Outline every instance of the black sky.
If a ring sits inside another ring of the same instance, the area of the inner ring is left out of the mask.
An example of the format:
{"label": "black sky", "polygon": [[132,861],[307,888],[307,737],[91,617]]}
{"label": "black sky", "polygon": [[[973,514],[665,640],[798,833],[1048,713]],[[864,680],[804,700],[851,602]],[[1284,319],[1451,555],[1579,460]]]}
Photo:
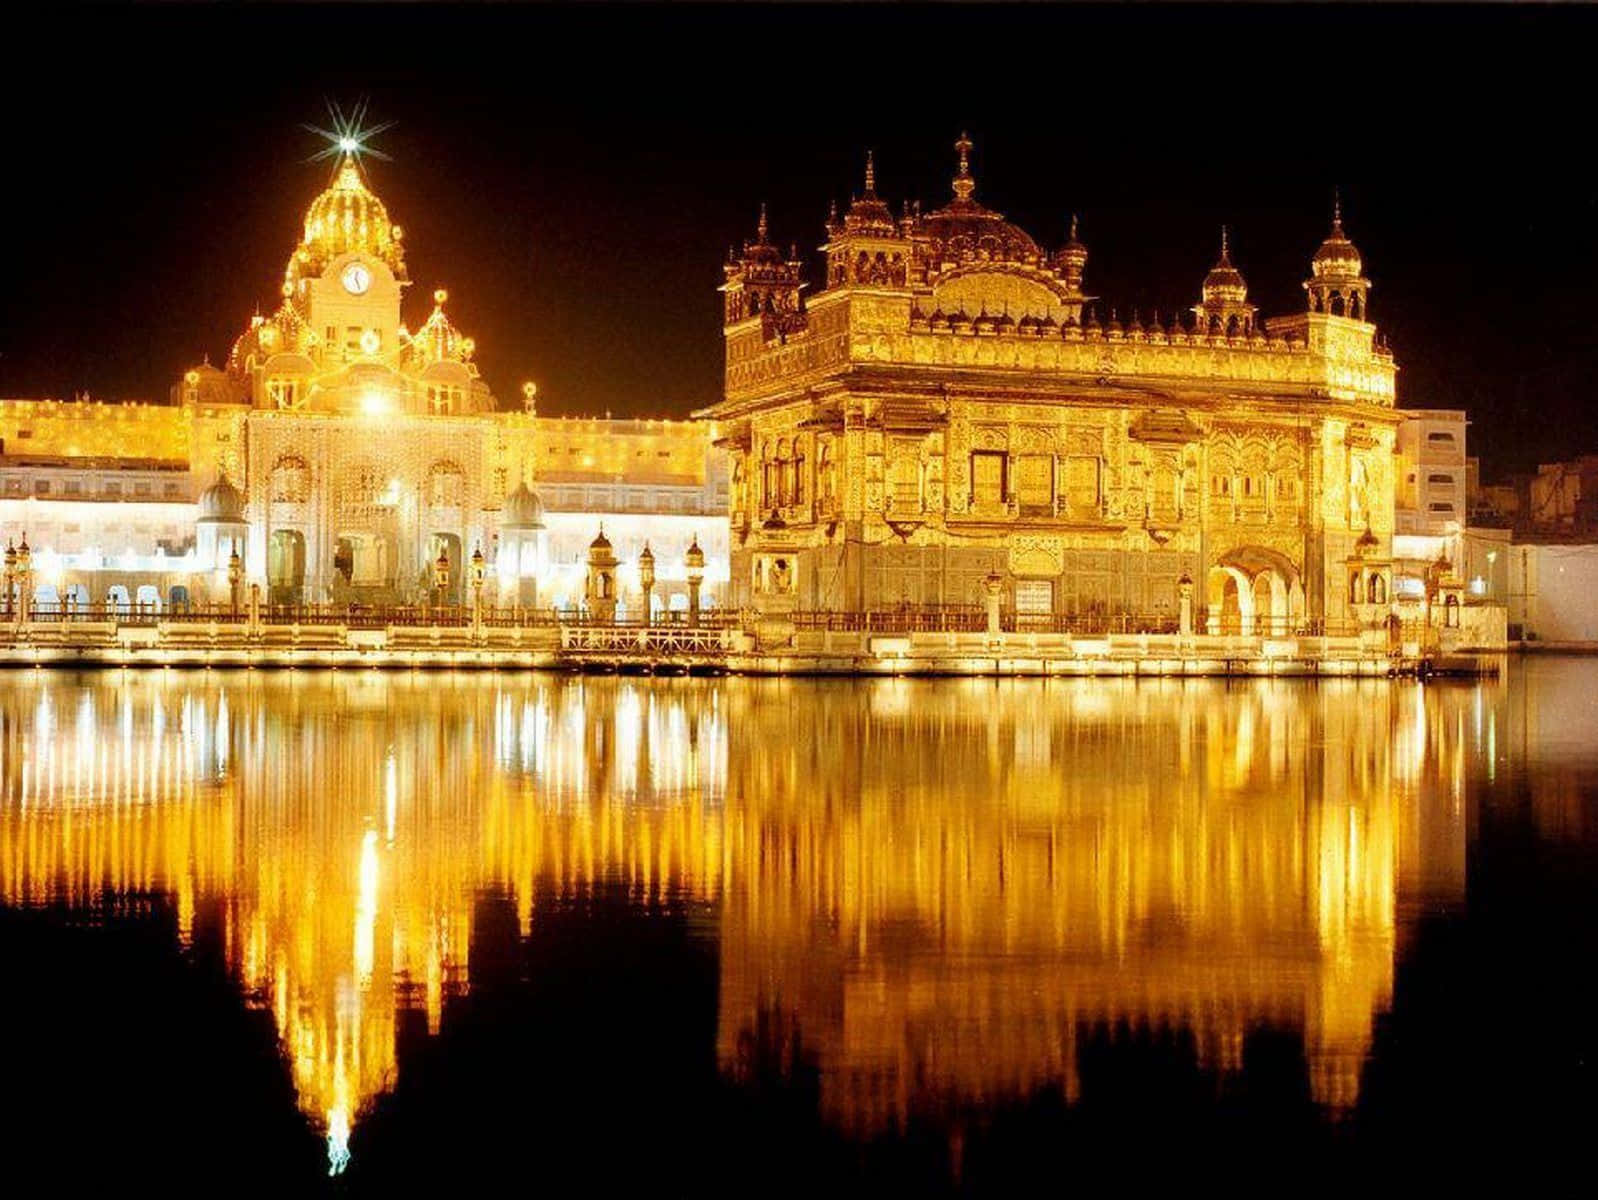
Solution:
{"label": "black sky", "polygon": [[324,100],[369,97],[374,118],[397,121],[370,176],[408,238],[413,323],[442,283],[495,391],[512,400],[522,378],[539,380],[543,411],[680,416],[717,398],[720,371],[719,262],[769,200],[775,236],[813,251],[830,198],[847,202],[869,145],[887,198],[943,202],[961,128],[974,137],[978,196],[1053,246],[1079,211],[1091,290],[1122,309],[1190,305],[1226,222],[1238,264],[1267,314],[1299,309],[1308,257],[1324,234],[1334,185],[1374,283],[1372,313],[1399,355],[1401,404],[1470,409],[1473,445],[1490,473],[1597,448],[1598,346],[1591,329],[1598,272],[1592,60],[1598,12],[1564,8],[848,7],[301,7],[53,9],[13,26],[0,68],[6,147],[0,210],[8,241],[0,300],[0,394],[161,398],[179,370],[205,352],[218,360],[257,304],[269,310],[304,207],[329,175],[300,123],[322,121]]}

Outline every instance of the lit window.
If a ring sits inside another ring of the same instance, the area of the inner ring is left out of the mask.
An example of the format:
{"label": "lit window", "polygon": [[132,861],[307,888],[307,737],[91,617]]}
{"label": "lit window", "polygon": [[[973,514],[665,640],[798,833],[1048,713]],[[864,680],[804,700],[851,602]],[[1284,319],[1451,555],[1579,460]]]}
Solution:
{"label": "lit window", "polygon": [[1455,440],[1454,436],[1451,432],[1443,431],[1434,431],[1427,434],[1427,442],[1443,444],[1453,444]]}
{"label": "lit window", "polygon": [[296,379],[270,379],[267,384],[268,397],[275,407],[279,409],[292,409],[298,406],[298,388]]}
{"label": "lit window", "polygon": [[1007,462],[1007,456],[1004,452],[976,451],[971,454],[971,500],[977,507],[990,507],[1002,505],[1005,501]]}

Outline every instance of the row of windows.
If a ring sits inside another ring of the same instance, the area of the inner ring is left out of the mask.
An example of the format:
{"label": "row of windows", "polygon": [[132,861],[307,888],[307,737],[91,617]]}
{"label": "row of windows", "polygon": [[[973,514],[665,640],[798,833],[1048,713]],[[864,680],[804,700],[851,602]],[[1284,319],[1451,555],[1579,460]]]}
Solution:
{"label": "row of windows", "polygon": [[1097,456],[1016,455],[1012,464],[1010,453],[1002,451],[974,451],[970,460],[970,503],[979,509],[1006,505],[1012,497],[1019,506],[1030,509],[1053,508],[1058,491],[1068,510],[1077,513],[1097,511],[1100,502],[1101,462]]}
{"label": "row of windows", "polygon": [[1274,486],[1274,494],[1279,501],[1288,502],[1297,501],[1299,487],[1298,480],[1291,475],[1279,474],[1274,476],[1236,475],[1220,473],[1211,476],[1211,494],[1216,497],[1229,498],[1235,494],[1245,498],[1264,498],[1268,487]]}
{"label": "row of windows", "polygon": [[177,482],[165,482],[158,490],[153,482],[145,480],[132,481],[125,488],[124,481],[105,481],[96,488],[92,481],[73,479],[60,480],[38,479],[29,480],[21,477],[6,477],[3,486],[4,495],[23,496],[30,494],[37,496],[58,495],[77,498],[97,495],[106,498],[120,498],[128,495],[144,498],[160,495],[164,499],[181,499],[182,489]]}

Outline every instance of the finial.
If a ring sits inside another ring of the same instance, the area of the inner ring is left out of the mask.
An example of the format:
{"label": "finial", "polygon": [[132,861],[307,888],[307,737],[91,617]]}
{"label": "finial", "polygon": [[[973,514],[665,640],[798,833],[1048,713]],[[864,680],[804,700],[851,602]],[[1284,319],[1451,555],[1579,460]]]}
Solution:
{"label": "finial", "polygon": [[439,288],[434,291],[433,297],[437,306],[441,307],[448,301],[448,291],[443,288]]}
{"label": "finial", "polygon": [[1074,213],[1071,216],[1070,225],[1069,240],[1073,242],[1077,241],[1078,237],[1078,214]]}
{"label": "finial", "polygon": [[767,239],[768,227],[767,207],[765,202],[762,202],[757,225],[757,237],[760,244],[765,244]]}
{"label": "finial", "polygon": [[828,223],[835,225],[839,220],[837,201],[834,199],[829,202]]}
{"label": "finial", "polygon": [[1341,237],[1343,234],[1341,223],[1340,189],[1334,188],[1334,202],[1333,225],[1332,229],[1333,235]]}
{"label": "finial", "polygon": [[865,176],[865,196],[872,197],[875,193],[874,152],[868,148],[866,155]]}
{"label": "finial", "polygon": [[1229,265],[1229,255],[1228,228],[1224,223],[1221,228],[1220,256],[1219,265]]}
{"label": "finial", "polygon": [[963,132],[955,144],[959,157],[958,174],[953,186],[956,197],[962,201],[969,201],[974,191],[975,183],[971,176],[969,162],[969,153],[973,145],[967,133]]}

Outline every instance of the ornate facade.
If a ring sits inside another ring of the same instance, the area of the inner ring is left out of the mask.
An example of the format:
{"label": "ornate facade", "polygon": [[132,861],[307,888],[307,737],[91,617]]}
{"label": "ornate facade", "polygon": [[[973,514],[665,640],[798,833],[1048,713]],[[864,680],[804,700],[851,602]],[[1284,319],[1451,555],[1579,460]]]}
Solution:
{"label": "ornate facade", "polygon": [[[659,607],[687,607],[684,556],[696,537],[707,555],[706,600],[714,603],[726,574],[725,479],[707,422],[548,419],[536,416],[531,383],[512,411],[504,411],[473,363],[475,345],[447,315],[448,294],[437,288],[424,320],[412,327],[401,312],[410,282],[402,230],[371,188],[356,154],[343,153],[328,186],[308,207],[271,316],[255,315],[220,368],[206,362],[185,371],[166,405],[0,400],[0,525],[13,542],[31,536],[39,590],[35,611],[70,605],[164,606],[237,600],[235,589],[252,583],[271,604],[464,602],[467,564],[479,549],[488,563],[491,603],[581,607],[586,549],[603,521],[623,561],[619,578],[623,613],[640,611],[636,559],[647,544],[657,558],[655,600]],[[532,489],[536,480],[556,489],[550,503]]]}
{"label": "ornate facade", "polygon": [[1343,232],[1340,211],[1311,264],[1306,312],[1258,322],[1226,235],[1189,320],[1106,316],[1084,289],[1088,254],[1073,219],[1068,240],[1053,252],[979,201],[963,136],[951,202],[929,213],[913,205],[896,217],[878,195],[869,160],[863,193],[826,223],[826,286],[806,303],[799,256],[776,249],[763,211],[756,235],[725,266],[725,397],[709,410],[731,452],[732,602],[768,612],[982,604],[984,581],[997,573],[1009,607],[1050,619],[1085,614],[1175,617],[1185,576],[1209,628],[1290,629],[1320,620],[1375,621],[1386,613],[1368,598],[1388,595],[1393,514],[1394,362],[1369,320],[1362,258]]}

